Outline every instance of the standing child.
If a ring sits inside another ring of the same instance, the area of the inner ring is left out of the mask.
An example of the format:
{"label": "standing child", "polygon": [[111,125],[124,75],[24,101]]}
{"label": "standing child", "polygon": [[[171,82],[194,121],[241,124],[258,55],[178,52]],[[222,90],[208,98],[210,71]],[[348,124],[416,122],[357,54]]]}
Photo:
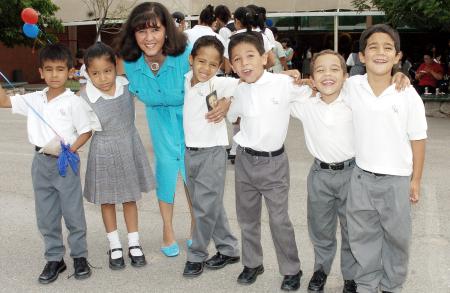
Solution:
{"label": "standing child", "polygon": [[87,166],[84,195],[89,202],[100,204],[104,223],[110,245],[109,256],[109,265],[112,270],[121,269],[125,267],[122,249],[117,228],[115,205],[122,204],[126,226],[128,231],[128,254],[132,266],[139,267],[146,265],[146,260],[139,242],[138,225],[138,215],[136,203],[142,196],[141,192],[149,192],[154,186],[154,178],[142,143],[134,123],[135,115],[134,100],[128,89],[128,82],[124,77],[116,76],[116,64],[115,55],[111,47],[99,42],[87,49],[84,58],[89,79],[85,90],[81,90],[81,95],[93,109],[100,121],[103,130],[94,133],[90,147]]}
{"label": "standing child", "polygon": [[[227,155],[225,147],[228,143],[227,127],[224,120],[218,123],[210,123],[205,119],[205,115],[217,102],[217,97],[227,97],[232,95],[239,81],[238,79],[215,76],[223,60],[224,45],[214,36],[202,36],[195,42],[189,58],[192,70],[186,74],[185,85],[185,98],[183,112],[183,123],[186,145],[185,162],[187,186],[192,203],[195,222],[192,239],[192,244],[188,249],[187,260],[183,274],[186,278],[198,276],[203,272],[203,266],[213,269],[220,269],[231,263],[239,262],[238,240],[231,233],[223,203]],[[208,243],[213,239],[218,253],[207,261]]]}
{"label": "standing child", "polygon": [[[31,174],[35,199],[36,216],[38,228],[44,239],[46,264],[38,279],[39,283],[46,284],[55,281],[60,273],[67,269],[64,260],[65,249],[62,237],[61,222],[62,216],[69,233],[67,240],[71,251],[70,256],[74,259],[75,279],[83,279],[91,276],[91,271],[87,262],[86,224],[83,204],[81,184],[79,174],[68,168],[65,177],[59,176],[56,156],[46,153],[47,146],[60,139],[69,144],[71,152],[76,153],[78,149],[84,145],[91,135],[90,117],[85,102],[64,86],[70,74],[73,74],[73,59],[68,48],[60,44],[53,44],[42,49],[39,56],[39,71],[41,76],[45,81],[48,87],[43,90],[23,95],[7,96],[4,90],[0,87],[0,108],[13,108],[11,112],[27,116],[27,123],[28,139],[35,149],[31,170]],[[43,120],[50,124],[50,128]]]}
{"label": "standing child", "polygon": [[311,92],[309,87],[296,87],[288,76],[265,72],[264,67],[267,62],[267,55],[264,51],[263,43],[259,33],[247,32],[237,34],[231,37],[228,49],[232,68],[240,77],[242,82],[235,91],[234,99],[227,117],[233,122],[241,116],[241,128],[234,138],[238,145],[235,166],[236,209],[242,237],[242,260],[244,268],[237,281],[242,284],[250,284],[254,282],[259,274],[264,273],[263,256],[261,244],[261,211],[262,197],[264,197],[269,215],[269,222],[278,261],[280,273],[285,276],[280,289],[287,290],[297,290],[300,286],[301,271],[294,231],[288,212],[289,174],[289,162],[283,146],[287,133],[291,103],[296,99],[310,96]]}
{"label": "standing child", "polygon": [[377,292],[380,288],[383,292],[400,292],[407,275],[411,229],[410,201],[415,204],[419,199],[420,184],[424,162],[425,144],[427,125],[423,102],[412,86],[403,91],[398,93],[390,83],[392,67],[401,59],[399,35],[397,31],[386,25],[380,24],[369,28],[362,33],[360,40],[360,60],[366,65],[367,75],[359,75],[349,78],[343,89],[346,91],[345,99],[353,113],[355,140],[355,152],[356,166],[353,171],[347,203],[347,216],[350,246],[358,264],[356,278],[359,293]]}
{"label": "standing child", "polygon": [[308,285],[309,292],[323,292],[326,281],[329,274],[336,251],[337,244],[336,237],[337,221],[339,217],[341,232],[341,269],[344,280],[343,293],[356,292],[356,285],[353,279],[355,275],[356,263],[349,247],[346,214],[346,202],[352,171],[355,164],[354,157],[354,146],[352,116],[351,110],[343,101],[344,94],[341,89],[347,77],[347,70],[345,61],[340,54],[330,50],[325,50],[314,55],[311,62],[311,79],[319,92],[314,98],[307,97],[294,104],[292,108],[292,115],[302,121],[304,130],[306,144],[309,151],[315,158],[309,173],[307,183],[308,196],[307,201],[307,218],[309,235],[314,247],[315,260],[314,273]]}

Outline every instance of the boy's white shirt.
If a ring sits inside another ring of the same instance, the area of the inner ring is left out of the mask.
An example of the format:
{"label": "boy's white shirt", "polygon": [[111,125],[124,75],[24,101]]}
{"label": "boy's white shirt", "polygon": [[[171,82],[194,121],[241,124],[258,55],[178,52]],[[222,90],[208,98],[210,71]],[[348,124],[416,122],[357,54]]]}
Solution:
{"label": "boy's white shirt", "polygon": [[351,109],[345,104],[343,98],[344,94],[341,92],[339,96],[334,101],[329,104],[325,103],[321,98],[320,93],[313,97],[305,97],[294,103],[291,108],[291,115],[296,118],[302,121],[306,144],[311,155],[323,162],[330,163],[342,162],[353,158],[355,154],[354,145],[354,134]]}
{"label": "boy's white shirt", "polygon": [[411,176],[413,164],[410,140],[421,140],[427,138],[427,125],[423,101],[412,86],[400,92],[396,91],[394,85],[389,86],[384,92],[377,97],[373,92],[368,82],[367,74],[349,77],[344,84],[343,91],[345,91],[344,99],[347,104],[352,109],[355,139],[355,156],[357,165],[364,170],[377,173],[401,176]]}
{"label": "boy's white shirt", "polygon": [[192,46],[193,46],[196,40],[203,36],[207,35],[214,36],[223,44],[225,48],[226,44],[227,44],[224,38],[213,30],[211,27],[202,25],[195,25],[193,28],[185,30],[184,33],[187,35],[188,39],[188,43]]}
{"label": "boy's white shirt", "polygon": [[124,91],[124,86],[125,86],[129,84],[129,82],[125,77],[121,76],[117,76],[115,81],[116,85],[115,92],[113,96],[107,95],[109,94],[104,93],[97,88],[95,86],[90,79],[87,82],[86,87],[86,91],[88,98],[91,103],[95,103],[101,96],[104,100],[114,99],[122,95]]}
{"label": "boy's white shirt", "polygon": [[86,102],[81,98],[68,89],[57,97],[48,102],[47,97],[48,87],[42,91],[38,91],[22,95],[11,96],[12,113],[19,114],[27,116],[27,124],[28,138],[30,143],[39,147],[43,147],[48,143],[53,140],[56,135],[25,103],[24,99],[53,127],[64,140],[65,143],[73,144],[79,135],[93,130],[96,126],[92,124],[92,115],[95,115]]}
{"label": "boy's white shirt", "polygon": [[287,134],[292,103],[311,96],[311,89],[307,86],[298,86],[294,84],[292,78],[283,74],[274,74],[264,71],[263,75],[255,82],[250,84],[243,82],[239,84],[234,94],[234,100],[231,105],[227,116],[230,122],[235,122],[240,116],[240,131],[234,136],[234,140],[242,147],[248,147],[258,151],[275,151],[281,148],[284,143]]}
{"label": "boy's white shirt", "polygon": [[226,122],[224,120],[218,123],[208,122],[205,117],[208,111],[206,101],[206,96],[216,89],[218,99],[232,96],[239,82],[239,79],[213,76],[208,82],[200,82],[191,87],[191,80],[194,72],[190,71],[185,76],[185,94],[183,110],[183,125],[185,137],[185,143],[187,147],[198,147],[200,148],[218,146],[224,146],[229,144]]}

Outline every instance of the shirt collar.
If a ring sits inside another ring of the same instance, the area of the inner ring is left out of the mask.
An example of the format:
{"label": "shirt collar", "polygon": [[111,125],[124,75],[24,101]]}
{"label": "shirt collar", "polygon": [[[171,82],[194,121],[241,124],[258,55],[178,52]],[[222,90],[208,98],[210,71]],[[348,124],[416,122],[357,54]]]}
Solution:
{"label": "shirt collar", "polygon": [[93,85],[92,81],[90,80],[87,81],[86,90],[87,95],[89,100],[91,103],[95,103],[100,97],[102,97],[107,100],[116,98],[123,94],[124,90],[124,86],[128,84],[129,83],[127,79],[121,76],[117,76],[116,79],[116,87],[114,96],[110,96],[102,92],[97,88]]}
{"label": "shirt collar", "polygon": [[[70,89],[66,88],[66,90],[64,92],[57,96],[53,98],[50,102],[52,102],[62,97],[66,96],[73,95],[73,93]],[[46,103],[48,102],[47,96],[47,93],[49,89],[49,87],[47,87],[42,90],[42,98],[45,104]]]}
{"label": "shirt collar", "polygon": [[264,71],[262,75],[258,80],[253,83],[255,84],[259,84],[257,85],[264,84],[265,84],[271,81],[271,77],[270,79],[271,74],[272,73],[270,73],[265,70]]}
{"label": "shirt collar", "polygon": [[215,80],[216,76],[214,76],[210,79],[207,81],[203,82],[199,82],[193,86],[191,86],[191,81],[193,77],[193,71],[191,70],[183,76],[185,76],[185,82],[187,85],[187,87],[188,89],[193,88],[201,89],[207,87],[205,88],[210,89],[212,83],[213,85]]}
{"label": "shirt collar", "polygon": [[[144,54],[141,54],[141,55],[137,61],[136,62],[135,66],[135,70],[140,70],[143,72],[149,71],[150,73],[150,69],[147,64],[144,57]],[[167,55],[164,61],[160,66],[161,67],[159,72],[166,66],[175,68],[176,66],[176,61],[175,57],[168,55]]]}
{"label": "shirt collar", "polygon": [[321,98],[321,95],[319,91],[315,96],[311,97],[315,103],[322,103],[327,105],[331,105],[343,102],[342,91],[341,91],[336,99],[332,102],[328,104],[324,102]]}
{"label": "shirt collar", "polygon": [[[360,82],[361,86],[367,90],[375,97],[377,97],[373,92],[373,91],[368,81],[368,78],[367,73],[361,77]],[[386,95],[398,93],[398,92],[395,88],[395,84],[392,84],[384,90],[378,97],[378,98],[383,96]]]}

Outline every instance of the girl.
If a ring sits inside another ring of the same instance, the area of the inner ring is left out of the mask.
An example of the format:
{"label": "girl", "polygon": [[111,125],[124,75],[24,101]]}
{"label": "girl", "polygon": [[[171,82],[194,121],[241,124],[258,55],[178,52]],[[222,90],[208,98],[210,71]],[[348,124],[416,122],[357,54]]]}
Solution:
{"label": "girl", "polygon": [[109,256],[109,265],[112,270],[121,269],[125,267],[121,245],[118,234],[115,208],[115,204],[122,204],[126,226],[128,231],[128,256],[130,257],[132,266],[139,267],[146,265],[146,260],[139,242],[138,225],[138,218],[136,201],[140,199],[142,192],[148,192],[154,188],[154,178],[142,143],[134,123],[135,111],[133,98],[128,89],[128,82],[124,77],[116,76],[115,55],[111,47],[99,42],[87,49],[84,59],[89,79],[85,88],[81,92],[81,96],[85,99],[95,112],[102,126],[102,131],[96,132],[93,136],[88,157],[84,195],[89,202],[100,204],[104,223],[110,245]]}

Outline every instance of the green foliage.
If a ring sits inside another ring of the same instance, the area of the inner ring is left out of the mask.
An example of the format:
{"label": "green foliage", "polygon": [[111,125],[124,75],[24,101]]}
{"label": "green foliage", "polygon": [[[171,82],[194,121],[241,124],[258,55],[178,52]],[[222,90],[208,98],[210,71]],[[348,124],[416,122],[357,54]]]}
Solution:
{"label": "green foliage", "polygon": [[352,2],[355,7],[360,10],[368,10],[372,8],[376,8],[381,11],[384,11],[389,22],[395,27],[408,25],[406,26],[430,30],[435,30],[450,31],[450,0],[353,0]]}
{"label": "green foliage", "polygon": [[[0,42],[1,42],[8,47],[12,47],[15,45],[20,45],[33,46],[35,41],[26,37],[22,32],[23,21],[21,18],[21,12],[24,8],[31,7],[40,13],[38,24],[41,29],[45,31],[50,40],[54,42],[57,38],[49,32],[61,32],[63,28],[61,21],[55,18],[54,14],[59,8],[49,0],[0,0]],[[46,38],[40,34],[39,39],[42,43],[46,43]]]}

